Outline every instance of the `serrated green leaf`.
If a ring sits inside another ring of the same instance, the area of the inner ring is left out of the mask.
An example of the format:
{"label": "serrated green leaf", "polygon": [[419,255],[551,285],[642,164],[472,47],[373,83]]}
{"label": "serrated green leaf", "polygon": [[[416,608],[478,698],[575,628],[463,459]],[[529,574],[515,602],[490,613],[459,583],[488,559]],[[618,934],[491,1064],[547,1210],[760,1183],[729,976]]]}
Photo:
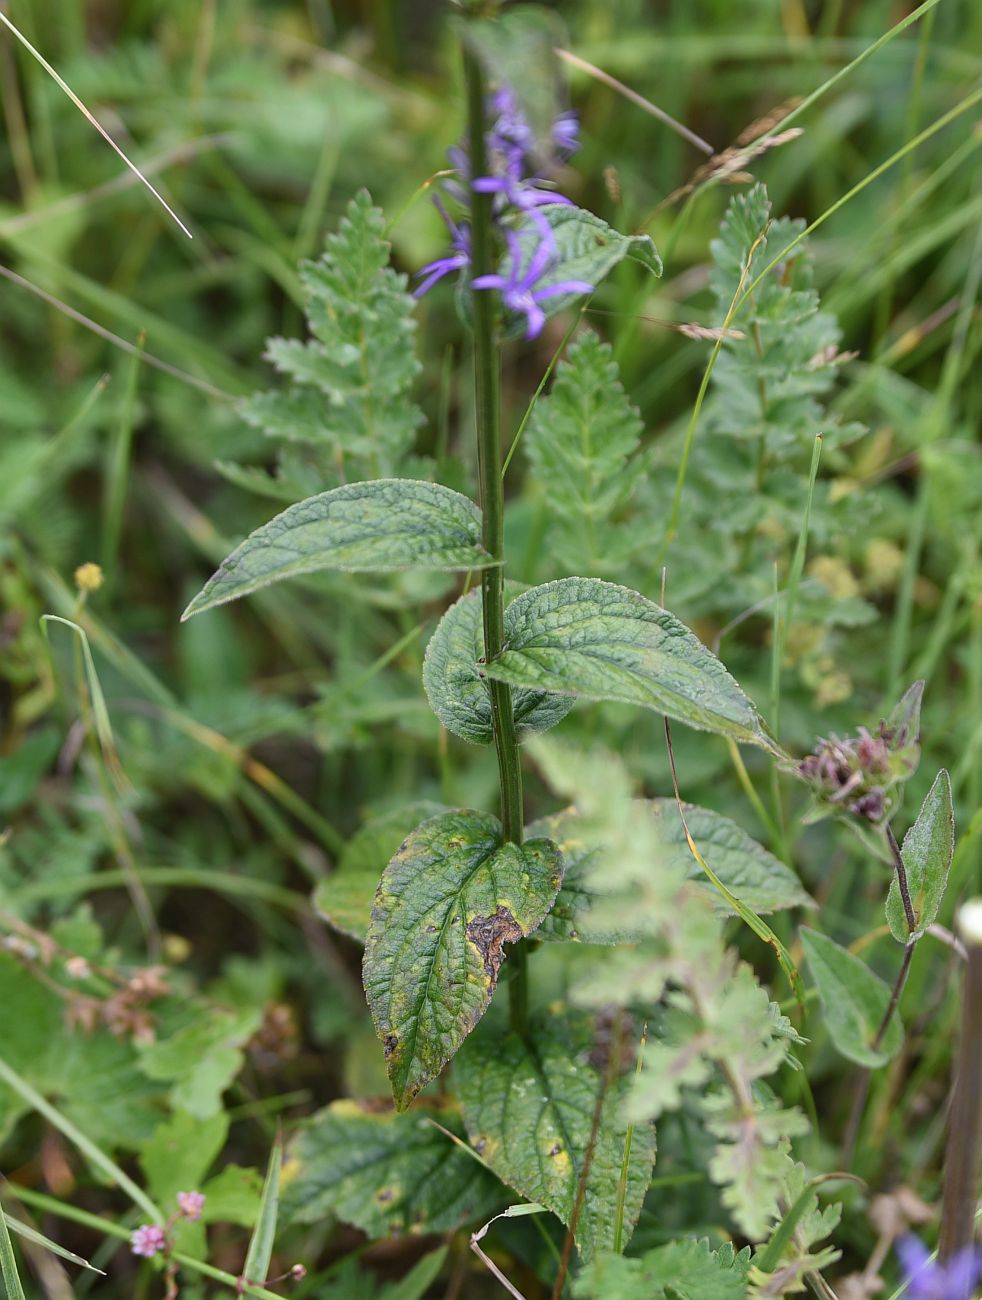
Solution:
{"label": "serrated green leaf", "polygon": [[775,751],[754,706],[722,664],[676,617],[633,590],[598,579],[570,577],[533,588],[512,602],[505,614],[511,628],[503,653],[485,666],[487,675],[512,685],[602,700],[615,700],[648,707],[689,725]]}
{"label": "serrated green leaf", "polygon": [[463,1128],[456,1113],[444,1110],[425,1112],[418,1107],[408,1114],[363,1109],[352,1100],[334,1102],[307,1122],[290,1144],[283,1172],[282,1211],[287,1221],[316,1222],[331,1213],[376,1239],[411,1232],[444,1232],[489,1216],[502,1204],[503,1194],[499,1182],[431,1122],[427,1114],[448,1130],[463,1137]]}
{"label": "serrated green leaf", "polygon": [[891,998],[890,988],[856,956],[818,932],[802,927],[800,934],[806,958],[820,997],[826,1025],[833,1043],[841,1054],[861,1065],[872,1068],[882,1066],[898,1051],[902,1043],[903,1031],[899,1015],[894,1015],[879,1047],[874,1049],[872,1044]]}
{"label": "serrated green leaf", "polygon": [[886,903],[886,918],[892,934],[900,942],[906,944],[910,938],[918,937],[936,920],[947,883],[954,850],[954,818],[950,777],[943,768],[938,774],[922,805],[916,820],[906,834],[901,849],[916,926],[912,934],[908,934],[908,923],[896,873],[892,879]]}
{"label": "serrated green leaf", "polygon": [[450,570],[480,569],[495,563],[481,546],[481,517],[478,508],[466,497],[438,484],[413,480],[385,479],[344,485],[295,504],[252,533],[226,560],[185,610],[182,619],[236,599],[283,579],[327,569],[350,571],[389,571],[407,569]]}
{"label": "serrated green leaf", "polygon": [[618,1255],[604,1254],[583,1270],[574,1283],[573,1294],[576,1300],[743,1300],[747,1293],[747,1279],[750,1263],[749,1247],[737,1254],[729,1243],[715,1251],[711,1250],[708,1240],[681,1239],[649,1251],[639,1258],[628,1259]]}
{"label": "serrated green leaf", "polygon": [[578,337],[558,367],[550,393],[536,404],[524,439],[534,478],[542,485],[542,503],[548,522],[548,550],[567,572],[618,573],[629,558],[648,543],[643,529],[617,526],[617,518],[632,496],[644,466],[636,455],[643,427],[637,410],[631,405],[620,382],[611,347],[590,331]]}
{"label": "serrated green leaf", "polygon": [[526,936],[539,926],[556,897],[562,879],[562,857],[549,840],[532,840],[521,846],[504,842],[497,819],[476,811],[462,810],[434,817],[413,831],[385,869],[377,893],[365,947],[363,981],[375,1028],[384,1045],[387,1069],[397,1105],[403,1109],[429,1080],[436,1077],[486,1011],[494,991],[506,944]]}
{"label": "serrated green leaf", "polygon": [[[268,494],[302,477],[308,485],[288,500],[337,482],[339,478],[381,477],[401,472],[423,416],[409,395],[420,366],[414,349],[414,301],[407,289],[407,278],[389,267],[390,246],[385,237],[385,216],[363,189],[350,203],[336,233],[328,237],[322,257],[301,266],[308,321],[313,337],[306,342],[270,338],[265,356],[288,378],[288,387],[257,394],[241,405],[242,416],[281,446],[277,479],[249,478],[233,466],[231,474],[245,487]],[[293,473],[302,461],[303,475]]]}
{"label": "serrated green leaf", "polygon": [[[587,1059],[592,1045],[591,1022],[583,1017],[550,1015],[533,1024],[526,1039],[506,1031],[504,1026],[485,1024],[458,1054],[453,1075],[471,1142],[491,1169],[522,1195],[552,1210],[566,1226],[570,1224],[604,1078]],[[583,1260],[613,1246],[615,1215],[627,1128],[623,1107],[627,1083],[620,1079],[610,1087],[604,1099],[575,1236]],[[654,1128],[641,1123],[633,1130],[624,1213],[625,1242],[633,1232],[651,1176],[655,1152]]]}
{"label": "serrated green leaf", "polygon": [[449,810],[445,805],[430,801],[418,801],[387,812],[366,823],[346,844],[334,872],[316,885],[312,899],[315,909],[335,928],[364,943],[370,922],[372,906],[383,870],[409,833],[426,820]]}
{"label": "serrated green leaf", "polygon": [[[462,597],[446,611],[431,638],[424,657],[423,684],[431,707],[447,730],[471,743],[490,744],[493,739],[490,692],[479,667],[484,658],[484,641],[481,593],[475,590]],[[574,705],[575,699],[518,687],[511,699],[519,736],[547,730],[562,720]],[[505,639],[510,635],[506,612]],[[506,595],[509,588],[518,584],[506,584]]]}

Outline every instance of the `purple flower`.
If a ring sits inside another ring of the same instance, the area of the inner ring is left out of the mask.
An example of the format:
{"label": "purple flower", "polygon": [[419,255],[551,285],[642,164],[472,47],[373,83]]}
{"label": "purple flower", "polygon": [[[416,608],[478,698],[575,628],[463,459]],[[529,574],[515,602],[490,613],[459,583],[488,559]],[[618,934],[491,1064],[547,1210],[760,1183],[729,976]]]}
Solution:
{"label": "purple flower", "polygon": [[133,1255],[149,1258],[164,1250],[166,1243],[165,1231],[158,1225],[141,1225],[131,1234],[130,1243],[130,1248]]}
{"label": "purple flower", "polygon": [[917,1237],[909,1235],[897,1242],[897,1250],[907,1283],[905,1300],[971,1300],[971,1293],[982,1272],[982,1257],[974,1247],[967,1247],[945,1263],[932,1259],[929,1251]]}
{"label": "purple flower", "polygon": [[569,157],[579,149],[579,121],[575,112],[569,110],[559,115],[553,125],[553,144],[558,155],[564,159]]}
{"label": "purple flower", "polygon": [[457,224],[449,215],[440,200],[434,196],[433,200],[450,233],[453,252],[424,266],[417,274],[423,278],[413,292],[414,298],[420,298],[436,283],[446,275],[467,267],[470,263],[470,231],[467,223]]}
{"label": "purple flower", "polygon": [[546,318],[540,304],[547,299],[568,294],[593,293],[593,284],[578,280],[563,280],[540,288],[536,287],[547,270],[553,254],[553,245],[544,239],[539,241],[525,270],[521,271],[522,251],[518,235],[510,230],[505,233],[511,255],[508,275],[493,274],[480,276],[472,281],[472,289],[500,289],[505,307],[511,311],[525,314],[527,323],[526,339],[534,339],[541,333]]}
{"label": "purple flower", "polygon": [[202,1210],[206,1199],[205,1195],[198,1191],[189,1191],[187,1192],[178,1192],[176,1198],[181,1216],[190,1221],[198,1221],[201,1217]]}

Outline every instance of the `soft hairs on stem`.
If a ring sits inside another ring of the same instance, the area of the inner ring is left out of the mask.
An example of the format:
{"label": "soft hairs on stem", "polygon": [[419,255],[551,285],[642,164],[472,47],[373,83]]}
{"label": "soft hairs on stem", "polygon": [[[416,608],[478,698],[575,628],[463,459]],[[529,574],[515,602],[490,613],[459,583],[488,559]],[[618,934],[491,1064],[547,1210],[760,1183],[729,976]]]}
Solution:
{"label": "soft hairs on stem", "polygon": [[[494,296],[472,291],[475,403],[484,549],[498,561],[504,559],[504,498],[501,471],[500,384]],[[521,769],[510,687],[501,682],[489,681],[492,723],[501,790],[501,817],[505,841],[521,844],[524,818]],[[468,105],[468,130],[472,175],[481,176],[486,170],[485,111],[485,78],[478,58],[465,47],[464,60]],[[503,564],[482,573],[482,604],[486,655],[489,661],[501,652],[504,642],[504,585]],[[492,272],[492,195],[475,190],[471,197],[472,213],[471,282]],[[512,958],[517,972],[509,987],[513,1028],[522,1033],[527,1022],[527,988],[526,955],[519,943]]]}

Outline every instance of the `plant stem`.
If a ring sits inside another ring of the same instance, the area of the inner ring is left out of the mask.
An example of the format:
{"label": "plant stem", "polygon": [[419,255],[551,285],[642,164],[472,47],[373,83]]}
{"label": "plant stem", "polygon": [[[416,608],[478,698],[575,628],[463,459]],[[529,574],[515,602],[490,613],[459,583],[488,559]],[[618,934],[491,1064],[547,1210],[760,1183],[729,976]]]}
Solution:
{"label": "plant stem", "polygon": [[[894,983],[889,1002],[871,1044],[872,1050],[876,1051],[881,1045],[894,1015],[907,982],[914,950],[920,937],[916,935],[917,919],[912,904],[906,870],[899,844],[891,827],[888,823],[883,830],[893,858],[908,931],[908,939],[901,965]],[[864,1068],[859,1078],[849,1118],[847,1123],[843,1146],[843,1162],[845,1169],[850,1167],[864,1107],[868,1096],[871,1072],[868,1068]]]}
{"label": "plant stem", "polygon": [[[939,1257],[945,1262],[973,1244],[980,1159],[982,1152],[982,1040],[979,1029],[982,1012],[982,938],[974,925],[961,924],[960,929],[968,954],[963,994],[961,1032],[955,1071],[954,1091],[950,1115],[944,1171],[943,1209],[939,1242]],[[963,909],[963,916],[978,905],[972,904]]]}
{"label": "plant stem", "polygon": [[[485,292],[472,292],[476,422],[484,548],[500,563],[482,572],[482,598],[485,653],[488,662],[500,654],[504,646],[504,497],[501,468],[500,374],[494,296]],[[510,686],[489,680],[493,732],[499,772],[504,840],[521,845],[523,832],[522,777]],[[471,175],[487,174],[485,135],[485,79],[478,58],[465,47],[464,66],[467,89]],[[471,279],[492,272],[492,195],[471,192]],[[527,961],[523,943],[518,944],[511,959],[516,973],[509,985],[512,1025],[516,1032],[524,1032],[527,1019]]]}

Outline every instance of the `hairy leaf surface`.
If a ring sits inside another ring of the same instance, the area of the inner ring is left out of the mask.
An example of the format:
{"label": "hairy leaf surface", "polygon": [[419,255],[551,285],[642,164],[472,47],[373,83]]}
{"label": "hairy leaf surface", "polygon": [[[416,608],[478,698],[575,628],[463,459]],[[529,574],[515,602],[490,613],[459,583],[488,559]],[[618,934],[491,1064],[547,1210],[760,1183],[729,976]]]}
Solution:
{"label": "hairy leaf surface", "polygon": [[[465,740],[480,744],[490,744],[493,740],[490,694],[482,672],[484,645],[481,592],[473,591],[462,597],[447,610],[430,639],[424,660],[423,681],[429,703],[446,729]],[[575,703],[575,699],[518,687],[511,698],[519,736],[549,729],[564,718]],[[506,612],[505,636],[510,635]]]}
{"label": "hairy leaf surface", "polygon": [[881,1044],[876,1050],[872,1044],[890,1001],[891,988],[856,956],[818,932],[802,927],[800,933],[807,961],[819,993],[826,1025],[833,1043],[841,1054],[861,1065],[873,1068],[883,1066],[899,1049],[904,1035],[899,1015],[894,1014]]}
{"label": "hairy leaf surface", "polygon": [[418,801],[384,813],[366,823],[346,844],[334,872],[317,883],[312,899],[315,909],[335,928],[364,943],[368,930],[373,902],[383,870],[409,833],[424,821],[448,810],[446,806],[430,801]]}
{"label": "hairy leaf surface", "polygon": [[[950,776],[943,768],[938,774],[924,801],[916,820],[906,834],[901,849],[913,911],[916,919],[915,938],[936,920],[946,886],[954,849],[954,820]],[[886,901],[886,916],[892,934],[900,942],[906,944],[908,940],[908,924],[897,877],[895,872]]]}
{"label": "hairy leaf surface", "polygon": [[599,1257],[580,1274],[574,1283],[573,1294],[576,1300],[670,1300],[743,1300],[747,1293],[747,1278],[750,1265],[750,1247],[737,1253],[729,1242],[715,1251],[711,1250],[708,1240],[681,1239],[648,1251],[639,1258],[626,1258],[622,1255],[606,1254]]}
{"label": "hairy leaf surface", "polygon": [[503,1201],[501,1185],[483,1167],[430,1122],[430,1118],[461,1137],[464,1130],[457,1113],[443,1109],[428,1113],[417,1108],[410,1114],[363,1109],[355,1102],[341,1099],[313,1116],[290,1144],[283,1172],[282,1212],[286,1220],[315,1223],[331,1213],[374,1238],[417,1232],[451,1231],[463,1223],[478,1220],[493,1213]]}
{"label": "hairy leaf surface", "polygon": [[463,810],[436,816],[413,831],[385,869],[377,893],[367,937],[363,968],[364,986],[376,1029],[384,1045],[387,1068],[397,1105],[403,1109],[429,1080],[437,1075],[483,1015],[494,991],[506,944],[526,936],[539,926],[555,899],[562,877],[562,857],[555,845],[541,838],[520,846],[503,842],[498,820],[480,812]]}
{"label": "hairy leaf surface", "polygon": [[[733,821],[709,809],[683,803],[685,820],[699,849],[728,890],[758,914],[800,907],[816,906],[793,872]],[[612,944],[638,938],[629,931],[616,931],[603,924],[591,924],[590,909],[602,895],[604,851],[573,808],[536,821],[528,827],[528,836],[544,835],[556,842],[564,856],[563,884],[555,904],[539,932],[542,939]],[[675,799],[664,798],[637,802],[638,811],[648,813],[657,836],[656,851],[663,869],[680,867],[692,879],[703,883],[718,911],[733,915],[726,901],[705,877],[688,846]]]}
{"label": "hairy leaf surface", "polygon": [[481,546],[481,517],[478,508],[466,497],[438,484],[406,479],[386,479],[344,485],[295,504],[256,530],[230,555],[186,609],[182,619],[236,599],[283,579],[327,569],[354,571],[431,570],[462,570],[487,567],[494,562]]}
{"label": "hairy leaf surface", "polygon": [[[566,1225],[570,1224],[591,1135],[598,1098],[605,1083],[602,1074],[588,1060],[593,1043],[589,1018],[549,1016],[534,1024],[526,1040],[498,1026],[487,1025],[460,1051],[453,1071],[470,1140],[492,1170],[524,1196],[551,1209]],[[610,1087],[604,1101],[574,1238],[584,1259],[613,1245],[616,1202],[627,1131],[624,1107],[626,1084],[622,1079]],[[624,1220],[625,1241],[634,1229],[651,1176],[655,1153],[654,1127],[641,1122],[634,1130],[629,1163]]]}
{"label": "hairy leaf surface", "polygon": [[633,554],[648,544],[646,528],[617,526],[638,482],[644,464],[636,454],[643,427],[637,410],[631,405],[620,382],[611,347],[590,331],[578,337],[558,367],[550,393],[536,404],[527,430],[525,446],[535,478],[542,487],[542,506],[547,516],[547,548],[566,572],[618,573]]}
{"label": "hairy leaf surface", "polygon": [[633,590],[597,579],[572,577],[534,587],[512,602],[505,614],[510,630],[504,651],[485,667],[488,675],[516,687],[527,687],[602,700],[616,700],[648,707],[694,727],[774,750],[754,706],[723,665],[676,617]]}
{"label": "hairy leaf surface", "polygon": [[390,246],[385,237],[385,216],[363,189],[350,203],[336,233],[329,236],[322,256],[300,266],[310,338],[306,341],[278,338],[268,339],[266,357],[287,380],[283,387],[254,395],[241,406],[244,418],[279,445],[278,475],[271,478],[265,471],[225,465],[222,472],[250,490],[284,494],[291,501],[346,479],[389,476],[403,471],[423,416],[409,396],[420,367],[414,346],[415,306],[404,276],[389,267]]}

